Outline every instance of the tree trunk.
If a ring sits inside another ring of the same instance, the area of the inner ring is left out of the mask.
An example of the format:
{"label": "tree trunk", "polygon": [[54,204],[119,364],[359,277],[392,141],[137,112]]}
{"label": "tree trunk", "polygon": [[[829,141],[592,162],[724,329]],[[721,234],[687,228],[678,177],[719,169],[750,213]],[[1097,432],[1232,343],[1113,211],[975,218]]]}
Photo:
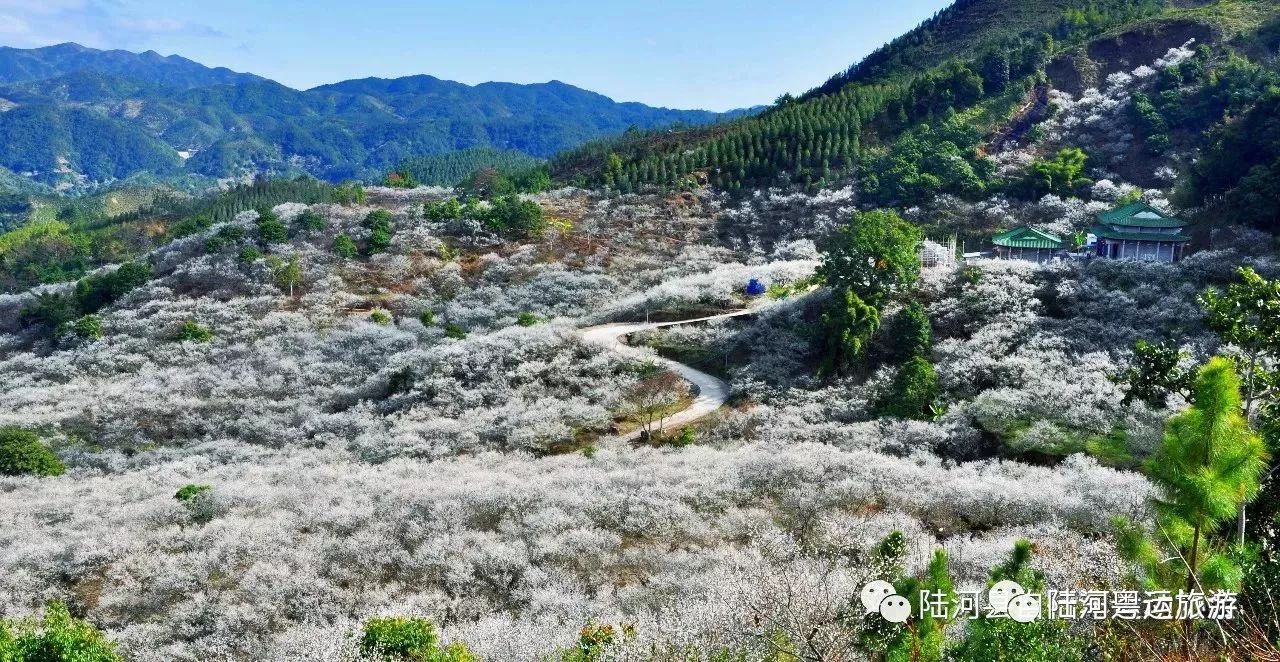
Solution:
{"label": "tree trunk", "polygon": [[1198,520],[1194,530],[1192,547],[1190,551],[1188,564],[1189,570],[1187,585],[1187,591],[1190,592],[1195,589],[1198,549],[1201,527]]}
{"label": "tree trunk", "polygon": [[[1253,423],[1252,411],[1255,394],[1255,373],[1258,352],[1255,350],[1250,352],[1248,369],[1246,375],[1246,382],[1244,412],[1246,423],[1252,427]],[[1237,529],[1238,545],[1245,545],[1247,518],[1247,504],[1243,498],[1238,508]]]}

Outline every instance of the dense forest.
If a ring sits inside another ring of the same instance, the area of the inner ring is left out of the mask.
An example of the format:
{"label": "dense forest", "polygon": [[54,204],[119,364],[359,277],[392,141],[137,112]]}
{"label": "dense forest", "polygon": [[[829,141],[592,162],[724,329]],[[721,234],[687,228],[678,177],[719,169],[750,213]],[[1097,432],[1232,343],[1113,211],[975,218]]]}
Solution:
{"label": "dense forest", "polygon": [[[1274,82],[1274,63],[1271,58],[1275,15],[1264,3],[1247,0],[1192,9],[1169,7],[1159,0],[1016,3],[1008,23],[984,20],[995,10],[985,0],[961,1],[800,98],[783,97],[760,115],[724,124],[681,131],[636,132],[587,144],[551,159],[550,172],[559,181],[631,191],[650,186],[687,189],[705,182],[730,192],[775,185],[800,185],[811,190],[854,178],[870,203],[893,204],[926,190],[978,197],[1002,187],[1017,196],[1047,192],[1016,177],[997,177],[995,164],[985,158],[988,139],[1020,119],[1040,119],[1026,113],[1052,111],[1036,101],[1050,81],[1048,69],[1075,71],[1091,42],[1126,32],[1164,31],[1161,21],[1178,19],[1224,35],[1232,29],[1231,40],[1212,43],[1190,70],[1164,74],[1153,99],[1138,99],[1135,112],[1144,113],[1142,129],[1154,151],[1169,149],[1162,141],[1181,140],[1214,152],[1214,142],[1231,133],[1222,117],[1247,112]],[[1200,141],[1199,134],[1215,126],[1225,127]]]}
{"label": "dense forest", "polygon": [[41,49],[0,49],[0,93],[6,112],[0,113],[0,166],[33,181],[81,194],[134,176],[209,184],[211,179],[306,174],[333,182],[351,178],[373,181],[408,160],[476,148],[543,158],[589,140],[636,128],[705,124],[742,115],[744,111],[721,114],[697,110],[677,110],[621,102],[557,81],[527,85],[492,83],[470,86],[429,76],[345,81],[301,91],[252,75],[207,68],[182,58],[97,50],[66,44]]}

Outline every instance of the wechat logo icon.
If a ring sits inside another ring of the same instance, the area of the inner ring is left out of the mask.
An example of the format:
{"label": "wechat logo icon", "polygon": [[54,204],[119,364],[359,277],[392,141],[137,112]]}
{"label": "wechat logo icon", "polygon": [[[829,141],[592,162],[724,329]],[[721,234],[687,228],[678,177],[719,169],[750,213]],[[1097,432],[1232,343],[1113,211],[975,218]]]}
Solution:
{"label": "wechat logo icon", "polygon": [[911,608],[907,599],[897,594],[895,589],[889,582],[881,580],[875,580],[863,587],[860,595],[861,601],[867,613],[879,613],[882,618],[891,623],[904,623],[910,615]]}

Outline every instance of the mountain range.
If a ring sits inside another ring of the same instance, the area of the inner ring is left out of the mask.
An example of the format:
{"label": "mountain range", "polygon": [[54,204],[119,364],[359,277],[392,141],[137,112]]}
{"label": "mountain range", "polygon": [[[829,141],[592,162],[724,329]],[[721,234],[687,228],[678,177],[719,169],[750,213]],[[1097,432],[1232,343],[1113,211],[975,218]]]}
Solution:
{"label": "mountain range", "polygon": [[35,49],[0,48],[0,166],[34,182],[74,191],[136,176],[234,178],[260,174],[309,174],[323,179],[374,178],[410,158],[480,147],[544,158],[587,141],[636,129],[705,124],[744,114],[661,108],[622,102],[556,80],[539,84],[485,83],[473,86],[425,75],[394,79],[365,78],[300,91],[256,75],[206,66],[178,56],[97,50],[70,43]]}

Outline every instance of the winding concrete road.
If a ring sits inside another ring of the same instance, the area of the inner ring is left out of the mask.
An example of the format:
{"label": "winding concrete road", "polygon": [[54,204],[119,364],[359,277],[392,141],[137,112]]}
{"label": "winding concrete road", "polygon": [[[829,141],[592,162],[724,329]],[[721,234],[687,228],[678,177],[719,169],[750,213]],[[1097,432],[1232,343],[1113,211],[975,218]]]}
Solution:
{"label": "winding concrete road", "polygon": [[[682,363],[660,357],[653,357],[625,343],[623,337],[636,332],[686,324],[712,321],[752,314],[758,311],[751,308],[717,315],[673,322],[649,323],[616,323],[584,328],[578,331],[589,342],[608,347],[620,353],[642,359],[650,358],[674,371],[693,385],[696,397],[689,407],[667,418],[660,429],[678,428],[712,413],[724,405],[729,395],[729,385],[719,378]],[[631,441],[639,438],[641,430],[636,430],[610,439],[614,441]]]}

